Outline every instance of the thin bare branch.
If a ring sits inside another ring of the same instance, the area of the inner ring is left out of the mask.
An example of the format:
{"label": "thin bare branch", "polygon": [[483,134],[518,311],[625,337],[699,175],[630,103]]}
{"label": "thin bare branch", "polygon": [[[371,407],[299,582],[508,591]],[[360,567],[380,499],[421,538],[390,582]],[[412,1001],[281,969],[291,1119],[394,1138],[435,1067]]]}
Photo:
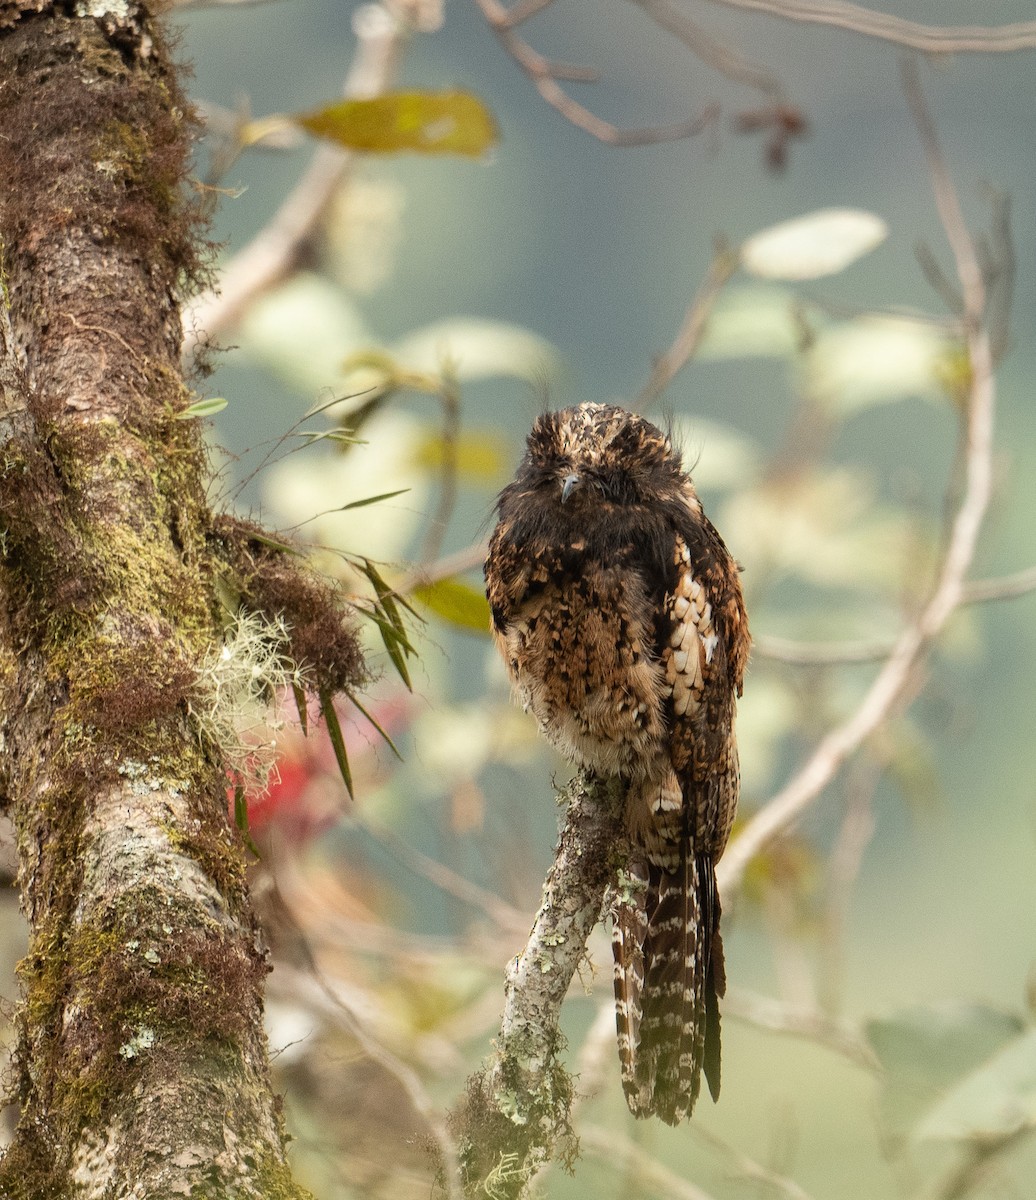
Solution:
{"label": "thin bare branch", "polygon": [[874,1055],[855,1029],[815,1009],[794,1008],[777,1000],[740,989],[729,989],[724,1002],[724,1015],[768,1031],[802,1038],[815,1042],[872,1071],[879,1069]]}
{"label": "thin bare branch", "polygon": [[818,989],[821,1008],[832,1013],[840,1011],[844,983],[846,931],[852,894],[860,873],[866,851],[874,835],[876,822],[873,805],[874,793],[886,765],[876,754],[858,756],[846,773],[846,799],[839,831],[827,860],[825,895],[819,933]]}
{"label": "thin bare branch", "polygon": [[396,591],[405,595],[418,586],[426,586],[462,574],[471,569],[482,565],[488,552],[488,542],[481,540],[431,563],[414,565],[396,584]]}
{"label": "thin bare branch", "polygon": [[[337,1020],[357,1042],[367,1057],[376,1062],[400,1084],[417,1113],[422,1117],[439,1150],[445,1194],[451,1200],[462,1195],[457,1152],[442,1114],[429,1095],[417,1073],[380,1041],[368,1024],[351,1005],[347,1003],[326,978],[314,961],[308,970],[299,970],[279,963],[276,969],[279,984],[290,983],[291,1002],[307,1004],[311,1009],[322,1009]],[[324,1003],[318,1000],[314,992],[318,993]]]}
{"label": "thin bare branch", "polygon": [[687,309],[682,323],[670,348],[654,364],[650,377],[630,406],[637,410],[645,409],[658,399],[679,372],[691,359],[699,346],[712,310],[719,294],[738,268],[738,255],[725,247],[719,247],[715,253],[706,276]]}
{"label": "thin bare branch", "polygon": [[497,0],[475,0],[485,19],[505,49],[528,76],[544,100],[554,108],[572,124],[606,144],[625,147],[684,139],[699,134],[718,118],[718,108],[709,105],[698,117],[677,123],[630,129],[624,129],[600,118],[585,106],[577,101],[560,86],[559,80],[595,81],[598,76],[592,69],[552,62],[536,51],[515,32],[515,25],[547,4],[518,5],[510,11]]}
{"label": "thin bare branch", "polygon": [[883,722],[907,688],[917,664],[965,596],[965,579],[974,557],[979,533],[991,496],[995,382],[990,338],[983,324],[985,287],[976,249],[965,224],[912,64],[904,65],[904,88],[922,140],[940,218],[954,257],[964,305],[964,333],[971,369],[966,411],[964,488],[934,587],[915,621],[905,627],[858,708],[839,726],[832,730],[788,783],[749,821],[718,867],[721,890],[728,893],[739,884],[749,860],[800,818],[847,761]]}
{"label": "thin bare branch", "polygon": [[1036,567],[1031,567],[1001,578],[973,581],[965,585],[963,598],[965,603],[981,603],[1021,597],[1036,592]]}
{"label": "thin bare branch", "polygon": [[802,642],[771,635],[758,635],[753,638],[752,656],[780,662],[788,665],[821,666],[859,664],[880,662],[888,656],[895,643],[890,639],[877,639],[837,642]]}
{"label": "thin bare branch", "polygon": [[701,1124],[694,1124],[692,1131],[697,1139],[724,1156],[730,1163],[735,1174],[747,1181],[762,1185],[772,1193],[783,1195],[789,1200],[810,1200],[808,1193],[792,1179],[759,1163]]}
{"label": "thin bare branch", "polygon": [[712,1194],[678,1175],[630,1139],[615,1130],[588,1124],[580,1129],[580,1145],[585,1152],[635,1175],[641,1184],[657,1194],[676,1200],[713,1200]]}
{"label": "thin bare branch", "polygon": [[536,14],[552,5],[555,0],[520,0],[507,11],[507,25],[513,29]]}
{"label": "thin bare branch", "polygon": [[629,0],[648,14],[654,22],[677,38],[701,61],[729,79],[761,92],[776,103],[783,99],[783,89],[777,77],[768,69],[745,58],[718,40],[669,0]]}
{"label": "thin bare branch", "polygon": [[839,0],[711,0],[722,6],[761,12],[787,20],[830,26],[889,43],[930,54],[1002,53],[1036,49],[1036,22],[1022,22],[993,26],[933,26],[907,20]]}
{"label": "thin bare branch", "polygon": [[[353,153],[324,143],[317,149],[309,166],[270,222],[223,267],[218,290],[203,293],[183,310],[183,354],[186,360],[234,326],[254,299],[280,282],[291,272],[356,157]],[[395,75],[406,31],[403,22],[373,3],[362,7],[353,18],[358,47],[343,90],[348,97],[369,97],[384,91]]]}
{"label": "thin bare branch", "polygon": [[374,824],[365,816],[356,820],[366,832],[409,869],[431,882],[442,891],[481,911],[502,929],[513,932],[517,931],[524,935],[528,928],[528,915],[508,904],[495,894],[469,881],[450,868],[411,846],[393,832]]}
{"label": "thin bare branch", "polygon": [[419,556],[420,563],[430,563],[438,558],[457,501],[458,446],[460,435],[460,395],[458,381],[447,366],[442,372],[440,396],[442,411],[442,458],[440,476],[439,497],[435,512],[431,516]]}

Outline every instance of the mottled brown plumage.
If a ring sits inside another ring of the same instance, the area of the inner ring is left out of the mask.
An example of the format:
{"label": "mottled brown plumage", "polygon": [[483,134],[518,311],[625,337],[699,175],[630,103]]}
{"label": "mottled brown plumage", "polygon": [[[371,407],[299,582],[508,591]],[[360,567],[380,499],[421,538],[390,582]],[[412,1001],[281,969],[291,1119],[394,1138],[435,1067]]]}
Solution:
{"label": "mottled brown plumage", "polygon": [[651,423],[614,405],[586,404],[537,418],[515,481],[503,491],[485,570],[495,636],[523,706],[534,714],[545,737],[571,762],[624,782],[633,855],[612,892],[617,1029],[624,1090],[631,1112],[676,1124],[691,1113],[704,1071],[715,1098],[720,1078],[719,998],[726,988],[714,869],[728,838],[737,803],[739,780],[734,722],[750,641],[736,564],[705,514],[669,440]]}

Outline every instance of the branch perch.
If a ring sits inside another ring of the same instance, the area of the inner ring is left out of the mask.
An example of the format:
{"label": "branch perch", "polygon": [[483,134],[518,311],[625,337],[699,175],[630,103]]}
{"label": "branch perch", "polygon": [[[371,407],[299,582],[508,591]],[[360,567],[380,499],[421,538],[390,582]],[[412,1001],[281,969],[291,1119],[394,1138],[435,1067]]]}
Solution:
{"label": "branch perch", "polygon": [[465,1099],[453,1116],[453,1134],[459,1148],[466,1192],[474,1196],[486,1192],[502,1199],[521,1197],[535,1172],[555,1157],[567,1164],[574,1156],[577,1144],[570,1122],[573,1082],[558,1057],[564,1045],[558,1026],[561,1006],[577,968],[584,959],[587,938],[601,916],[606,890],[627,854],[620,789],[585,774],[577,775],[562,796],[569,805],[554,862],[545,881],[542,901],[526,946],[512,961],[507,973],[503,1016],[494,1054],[468,1081]]}

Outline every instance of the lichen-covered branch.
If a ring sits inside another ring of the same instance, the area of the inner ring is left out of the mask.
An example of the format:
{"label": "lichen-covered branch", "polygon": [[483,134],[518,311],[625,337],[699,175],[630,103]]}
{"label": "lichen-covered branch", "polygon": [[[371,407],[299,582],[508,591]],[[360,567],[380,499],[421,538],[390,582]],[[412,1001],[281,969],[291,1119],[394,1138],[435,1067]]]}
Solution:
{"label": "lichen-covered branch", "polygon": [[453,1133],[458,1145],[466,1192],[509,1199],[522,1196],[535,1172],[552,1158],[570,1163],[578,1146],[569,1120],[574,1082],[559,1058],[564,1045],[559,1031],[560,1009],[576,970],[585,958],[587,937],[600,918],[606,891],[629,852],[621,818],[621,796],[616,786],[579,774],[567,788],[568,811],[555,858],[545,883],[542,902],[524,949],[511,962],[507,971],[503,1017],[494,1055],[468,1082],[465,1099],[453,1116]]}

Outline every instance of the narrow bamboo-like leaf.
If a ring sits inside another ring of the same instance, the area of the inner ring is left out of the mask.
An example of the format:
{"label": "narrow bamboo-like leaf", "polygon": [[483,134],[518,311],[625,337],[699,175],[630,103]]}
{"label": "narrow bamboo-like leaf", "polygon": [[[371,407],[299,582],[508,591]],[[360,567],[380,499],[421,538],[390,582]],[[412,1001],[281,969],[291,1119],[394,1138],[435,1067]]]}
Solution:
{"label": "narrow bamboo-like leaf", "polygon": [[338,717],[333,704],[333,699],[330,693],[323,690],[320,694],[321,709],[340,773],[350,798],[354,799],[352,779],[345,743]]}
{"label": "narrow bamboo-like leaf", "polygon": [[302,557],[299,549],[287,543],[280,541],[265,533],[257,532],[251,532],[249,536],[254,540],[272,549],[298,557]]}
{"label": "narrow bamboo-like leaf", "polygon": [[414,655],[416,651],[412,644],[403,632],[378,609],[372,609],[358,608],[357,611],[377,625],[383,637],[387,636],[400,645],[407,655]]}
{"label": "narrow bamboo-like leaf", "polygon": [[318,431],[306,430],[294,431],[291,436],[306,440],[307,443],[311,445],[323,440],[327,440],[347,445],[366,445],[365,441],[353,437],[351,431],[338,428],[333,428],[328,430]]}
{"label": "narrow bamboo-like leaf", "polygon": [[364,559],[364,569],[377,594],[379,602],[390,621],[401,631],[403,630],[403,622],[396,601],[401,599],[384,579],[370,559]]}
{"label": "narrow bamboo-like leaf", "polygon": [[382,635],[386,650],[401,679],[409,691],[413,690],[412,683],[404,655],[397,640],[387,635],[386,629],[381,627]]}
{"label": "narrow bamboo-like leaf", "polygon": [[292,119],[308,132],[354,150],[376,153],[416,152],[430,154],[458,154],[479,158],[499,140],[493,116],[474,94],[462,91],[440,92],[396,92],[365,99],[346,99],[306,114],[295,114]]}
{"label": "narrow bamboo-like leaf", "polygon": [[223,410],[229,402],[224,398],[215,397],[196,401],[177,414],[175,419],[188,420],[211,416]]}
{"label": "narrow bamboo-like leaf", "polygon": [[413,589],[413,594],[439,617],[458,628],[484,636],[488,636],[490,627],[490,613],[487,601],[481,590],[460,579],[450,578],[426,585],[419,585]]}
{"label": "narrow bamboo-like leaf", "polygon": [[381,725],[351,691],[345,691],[348,698],[385,741],[396,757],[401,762],[405,761],[392,739]]}
{"label": "narrow bamboo-like leaf", "polygon": [[235,823],[247,848],[257,859],[261,858],[259,850],[250,833],[246,794],[243,786],[239,784],[235,787],[234,796]]}
{"label": "narrow bamboo-like leaf", "polygon": [[308,736],[308,708],[306,692],[300,684],[293,682],[291,685],[299,717],[300,723],[304,736]]}
{"label": "narrow bamboo-like leaf", "polygon": [[336,509],[328,510],[329,511],[345,511],[362,507],[395,497],[409,492],[411,488],[404,488],[373,496],[368,497],[348,503]]}

